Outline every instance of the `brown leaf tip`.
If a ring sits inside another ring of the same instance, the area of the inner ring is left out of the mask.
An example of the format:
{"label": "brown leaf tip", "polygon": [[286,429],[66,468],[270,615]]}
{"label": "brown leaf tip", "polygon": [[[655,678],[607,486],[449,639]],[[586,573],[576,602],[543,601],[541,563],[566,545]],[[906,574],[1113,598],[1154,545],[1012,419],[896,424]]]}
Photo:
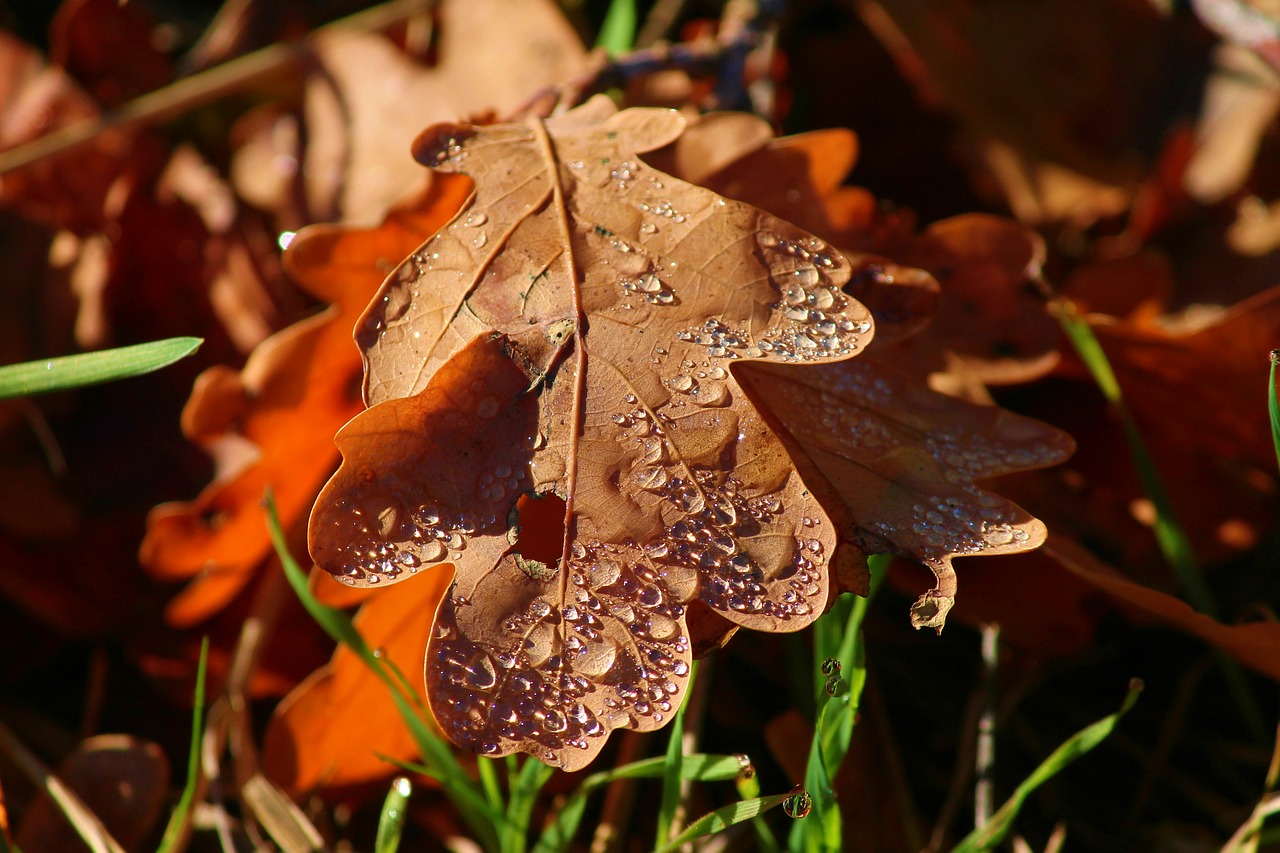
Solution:
{"label": "brown leaf tip", "polygon": [[412,146],[412,153],[415,159],[423,165],[434,168],[439,168],[450,162],[456,162],[462,158],[464,142],[475,135],[475,128],[470,125],[447,123],[441,123],[429,127],[416,138]]}

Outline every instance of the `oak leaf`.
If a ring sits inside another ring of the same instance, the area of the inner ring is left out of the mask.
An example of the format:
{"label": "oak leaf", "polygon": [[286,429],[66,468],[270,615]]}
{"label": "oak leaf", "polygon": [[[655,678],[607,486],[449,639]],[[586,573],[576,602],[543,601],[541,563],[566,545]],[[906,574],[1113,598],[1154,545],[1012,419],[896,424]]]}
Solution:
{"label": "oak leaf", "polygon": [[344,462],[311,514],[310,547],[318,565],[354,585],[392,583],[447,560],[457,566],[456,587],[438,611],[427,663],[427,696],[444,733],[461,746],[494,756],[522,750],[568,770],[585,766],[616,727],[650,731],[667,722],[683,695],[692,656],[685,610],[698,600],[735,624],[771,631],[799,630],[825,607],[836,532],[793,465],[786,447],[746,399],[731,369],[736,362],[821,363],[855,355],[872,335],[869,312],[842,292],[850,265],[821,241],[768,214],[651,169],[637,157],[678,137],[685,121],[672,111],[636,109],[621,112],[599,97],[555,119],[487,127],[436,125],[419,138],[418,157],[438,170],[468,172],[477,182],[472,203],[390,277],[356,331],[366,358],[366,410],[337,435]]}
{"label": "oak leaf", "polygon": [[[941,384],[962,391],[984,382],[1021,380],[1042,373],[1056,361],[1056,328],[1026,284],[1043,259],[1043,244],[1029,229],[999,217],[974,214],[937,222],[922,233],[871,229],[872,220],[846,213],[863,208],[840,183],[857,150],[849,132],[832,130],[761,142],[751,136],[736,160],[720,161],[705,181],[709,187],[800,221],[823,235],[894,251],[895,263],[879,256],[846,252],[855,274],[845,290],[870,308],[877,324],[877,344],[860,358],[803,370],[782,366],[744,365],[739,377],[791,438],[801,471],[831,486],[820,497],[847,537],[866,551],[887,551],[925,563],[937,577],[937,588],[921,596],[912,609],[913,625],[941,629],[957,592],[952,557],[1014,553],[1033,549],[1045,540],[1045,525],[1014,504],[975,486],[982,479],[1063,462],[1074,446],[1061,430],[991,405],[979,405],[931,390]],[[700,168],[697,139],[709,130],[701,123],[658,156],[678,168]],[[857,573],[842,576],[842,588],[862,592]],[[727,114],[710,118],[712,139]]]}

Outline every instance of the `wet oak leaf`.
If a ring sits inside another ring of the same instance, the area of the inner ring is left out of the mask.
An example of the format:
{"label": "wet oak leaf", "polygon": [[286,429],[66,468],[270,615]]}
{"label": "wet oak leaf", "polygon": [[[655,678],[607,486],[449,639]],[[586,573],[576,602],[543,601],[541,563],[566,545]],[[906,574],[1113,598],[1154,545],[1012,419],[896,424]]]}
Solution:
{"label": "wet oak leaf", "polygon": [[195,501],[162,505],[152,510],[141,552],[143,565],[158,579],[192,581],[167,607],[166,620],[180,627],[198,623],[218,612],[250,581],[272,550],[258,505],[267,487],[273,489],[283,524],[288,528],[304,518],[319,490],[338,460],[331,438],[361,408],[357,392],[361,363],[350,338],[350,327],[388,270],[446,222],[464,201],[471,185],[465,178],[443,174],[390,212],[381,227],[366,230],[316,225],[299,233],[285,256],[286,267],[298,283],[316,298],[334,303],[331,307],[268,338],[251,355],[243,371],[213,367],[198,379],[183,415],[183,430],[190,438],[221,453],[237,448],[250,461],[216,479]]}
{"label": "wet oak leaf", "polygon": [[[857,359],[801,370],[780,366],[744,365],[738,376],[794,443],[793,456],[814,489],[825,480],[832,491],[818,495],[833,519],[864,552],[886,551],[924,563],[935,574],[937,588],[921,596],[912,609],[913,625],[941,629],[957,593],[952,557],[1015,553],[1036,548],[1045,540],[1045,525],[1016,505],[976,486],[976,480],[1062,463],[1075,447],[1069,436],[1050,426],[991,405],[978,405],[931,390],[931,373],[942,372],[957,385],[1036,376],[1055,360],[1056,327],[1026,285],[1043,260],[1044,246],[1034,233],[1008,219],[977,214],[940,221],[920,234],[898,231],[839,232],[841,240],[892,252],[897,264],[878,256],[848,253],[854,274],[844,290],[870,308],[877,324],[877,345]],[[830,130],[782,138],[751,150],[707,179],[708,186],[796,220],[828,237],[826,212],[844,210],[839,183],[857,151],[852,139]],[[860,573],[842,575],[841,589],[862,592]],[[691,162],[664,149],[667,160],[678,165]],[[793,191],[781,193],[775,183],[780,174]]]}
{"label": "wet oak leaf", "polygon": [[1039,547],[1047,534],[1043,523],[1009,501],[977,487],[974,482],[1008,473],[1057,464],[1068,458],[1074,446],[1068,435],[1046,424],[995,406],[979,405],[932,391],[911,374],[894,365],[896,347],[847,362],[800,371],[782,367],[752,365],[741,370],[743,383],[777,419],[839,495],[854,523],[853,539],[864,552],[888,551],[924,563],[934,574],[938,585],[918,599],[910,611],[913,625],[941,630],[958,591],[953,557],[1017,553]]}
{"label": "wet oak leaf", "polygon": [[568,770],[586,766],[615,727],[648,731],[666,724],[682,697],[692,658],[685,611],[696,600],[735,624],[759,630],[798,631],[825,608],[836,533],[776,436],[743,394],[730,368],[741,359],[814,364],[853,356],[870,339],[872,323],[864,307],[841,292],[850,265],[821,241],[781,220],[646,167],[637,155],[674,140],[685,121],[671,110],[618,111],[601,97],[555,119],[486,127],[437,125],[419,139],[418,156],[438,170],[465,171],[477,182],[473,202],[393,273],[357,329],[366,358],[366,410],[338,434],[343,463],[311,514],[310,547],[318,565],[354,585],[393,583],[446,560],[457,566],[456,586],[439,610],[427,660],[428,699],[445,735],[462,746],[493,756],[525,751]]}

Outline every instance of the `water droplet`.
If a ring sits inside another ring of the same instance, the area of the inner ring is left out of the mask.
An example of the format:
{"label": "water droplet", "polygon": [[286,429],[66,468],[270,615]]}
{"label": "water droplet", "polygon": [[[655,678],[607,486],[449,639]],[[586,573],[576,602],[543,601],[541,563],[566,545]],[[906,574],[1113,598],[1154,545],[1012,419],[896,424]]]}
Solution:
{"label": "water droplet", "polygon": [[668,385],[674,390],[684,393],[689,392],[696,384],[694,378],[686,374],[677,374],[668,381]]}
{"label": "water droplet", "polygon": [[473,212],[467,216],[463,223],[464,226],[475,227],[481,226],[487,222],[488,218],[486,214],[482,212]]}
{"label": "water droplet", "polygon": [[472,241],[472,246],[478,249],[484,247],[487,242],[487,235],[482,232],[478,234]]}
{"label": "water droplet", "polygon": [[796,786],[782,805],[784,813],[792,819],[803,819],[809,814],[812,808],[812,799],[807,790],[800,786]]}
{"label": "water droplet", "polygon": [[634,474],[632,479],[634,483],[642,489],[651,490],[658,490],[667,482],[668,478],[666,470],[658,465],[650,468],[641,469]]}
{"label": "water droplet", "polygon": [[476,405],[476,412],[479,417],[486,419],[490,419],[497,415],[500,408],[500,404],[496,398],[491,396],[486,396]]}
{"label": "water droplet", "polygon": [[644,223],[639,226],[639,233],[647,235],[656,233],[657,229],[656,225],[649,223]]}

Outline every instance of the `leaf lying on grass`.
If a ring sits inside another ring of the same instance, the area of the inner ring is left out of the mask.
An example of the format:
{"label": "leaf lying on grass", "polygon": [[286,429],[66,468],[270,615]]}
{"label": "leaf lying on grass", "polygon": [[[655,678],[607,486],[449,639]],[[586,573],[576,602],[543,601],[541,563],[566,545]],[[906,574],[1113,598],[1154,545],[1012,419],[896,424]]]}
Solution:
{"label": "leaf lying on grass", "polygon": [[371,305],[356,334],[367,358],[366,397],[372,406],[338,434],[345,461],[312,512],[310,546],[318,564],[353,585],[391,583],[448,560],[457,566],[456,588],[438,612],[427,674],[432,709],[451,741],[491,756],[523,750],[569,770],[587,764],[613,728],[655,729],[669,720],[687,679],[691,654],[684,610],[698,600],[733,623],[765,630],[799,630],[823,611],[836,533],[793,466],[786,448],[752,407],[728,368],[738,359],[815,364],[853,356],[870,337],[871,320],[861,305],[841,292],[849,265],[819,241],[780,220],[647,168],[636,155],[678,136],[684,121],[671,111],[617,111],[603,98],[553,119],[492,127],[436,126],[419,140],[419,157],[440,170],[466,170],[477,182],[476,198],[452,223],[405,262]]}

